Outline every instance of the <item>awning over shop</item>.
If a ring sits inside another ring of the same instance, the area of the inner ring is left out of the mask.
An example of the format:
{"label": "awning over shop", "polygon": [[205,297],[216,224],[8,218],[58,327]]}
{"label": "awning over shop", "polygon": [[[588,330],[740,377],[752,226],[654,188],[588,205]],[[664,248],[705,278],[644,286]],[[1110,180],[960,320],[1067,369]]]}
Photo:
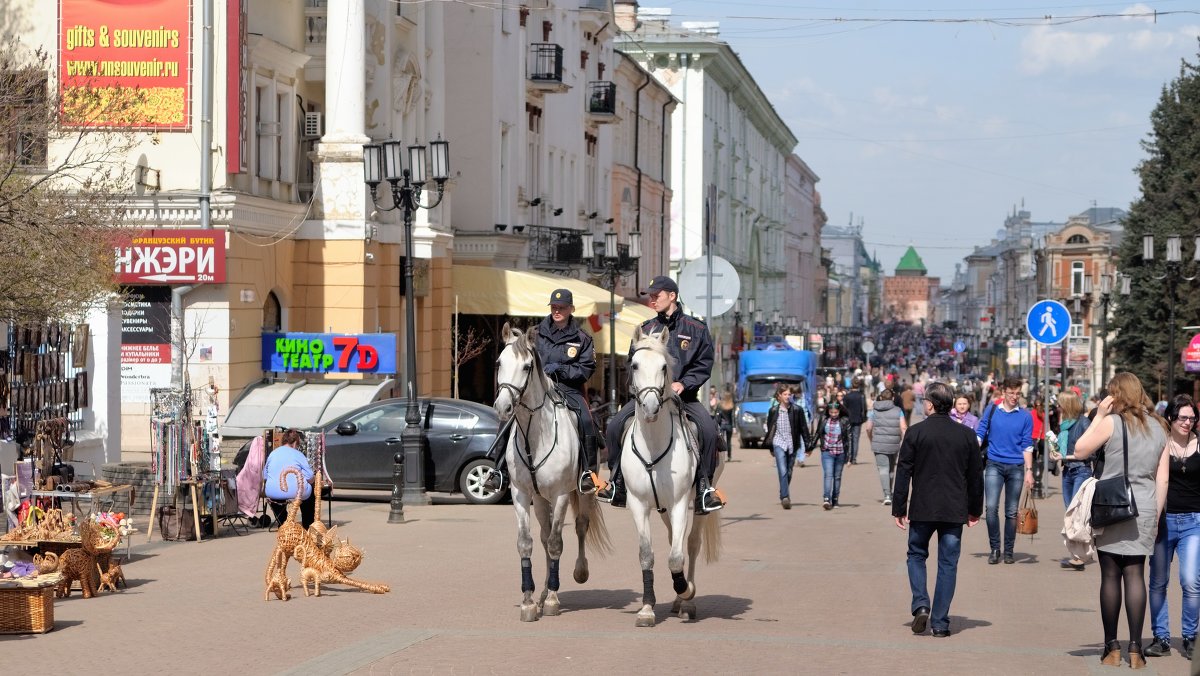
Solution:
{"label": "awning over shop", "polygon": [[248,387],[233,405],[219,432],[225,437],[253,437],[261,433],[263,429],[277,427],[304,429],[322,425],[350,411],[372,402],[393,386],[393,380],[389,379],[380,382],[343,381],[259,383]]}
{"label": "awning over shop", "polygon": [[[455,265],[453,269],[453,287],[458,303],[458,312],[465,314],[541,317],[549,314],[548,303],[552,290],[566,288],[572,291],[576,317],[585,318],[591,315],[608,312],[610,291],[575,279],[534,272],[475,266]],[[623,298],[616,296],[616,305],[620,309]]]}
{"label": "awning over shop", "polygon": [[[615,324],[616,355],[622,356],[626,355],[629,349],[634,330],[640,324],[656,315],[655,311],[648,307],[634,302],[627,302],[619,312]],[[597,353],[607,355],[610,350],[610,328],[614,325],[606,322],[599,331],[593,333],[594,346]]]}

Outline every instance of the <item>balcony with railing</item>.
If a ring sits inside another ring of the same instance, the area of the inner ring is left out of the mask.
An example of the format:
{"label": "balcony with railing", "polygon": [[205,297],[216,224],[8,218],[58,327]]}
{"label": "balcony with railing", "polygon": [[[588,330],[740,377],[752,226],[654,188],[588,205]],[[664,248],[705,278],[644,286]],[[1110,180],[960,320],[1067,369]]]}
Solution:
{"label": "balcony with railing", "polygon": [[551,43],[532,43],[529,48],[527,74],[529,87],[536,90],[559,93],[566,92],[569,88],[563,81],[563,48],[559,45]]}
{"label": "balcony with railing", "polygon": [[587,110],[590,120],[595,123],[610,123],[616,121],[616,83],[609,81],[593,81],[588,84]]}
{"label": "balcony with railing", "polygon": [[309,81],[319,81],[324,79],[325,73],[327,30],[327,0],[305,0],[305,43],[304,52],[311,57],[304,67],[305,79]]}
{"label": "balcony with railing", "polygon": [[528,258],[530,266],[536,269],[564,272],[572,270],[583,263],[583,231],[574,229],[535,225],[527,225],[524,230],[529,242]]}

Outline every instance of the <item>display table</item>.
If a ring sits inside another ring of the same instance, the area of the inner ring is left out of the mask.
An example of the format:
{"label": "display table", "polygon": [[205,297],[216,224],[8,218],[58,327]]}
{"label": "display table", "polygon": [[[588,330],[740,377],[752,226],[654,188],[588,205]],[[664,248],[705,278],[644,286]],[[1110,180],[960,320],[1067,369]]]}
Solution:
{"label": "display table", "polygon": [[54,590],[61,580],[59,572],[33,578],[10,580],[0,580],[0,634],[46,633],[54,627]]}
{"label": "display table", "polygon": [[89,501],[89,511],[96,511],[98,506],[100,511],[117,511],[113,508],[118,493],[126,492],[131,511],[134,500],[134,487],[130,485],[115,485],[101,488],[96,488],[86,492],[70,492],[50,490],[35,490],[30,492],[34,498],[51,498],[72,502],[72,512],[78,515],[82,515],[79,510],[79,501]]}

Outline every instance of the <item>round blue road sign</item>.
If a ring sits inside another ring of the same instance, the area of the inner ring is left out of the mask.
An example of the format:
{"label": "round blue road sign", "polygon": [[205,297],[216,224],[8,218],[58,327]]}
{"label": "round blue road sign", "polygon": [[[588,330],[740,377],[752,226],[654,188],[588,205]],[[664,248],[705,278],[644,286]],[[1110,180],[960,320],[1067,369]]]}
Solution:
{"label": "round blue road sign", "polygon": [[1061,342],[1069,335],[1071,323],[1070,313],[1062,303],[1054,300],[1043,300],[1034,304],[1027,313],[1026,329],[1031,338],[1039,343],[1049,345]]}
{"label": "round blue road sign", "polygon": [[966,351],[966,344],[962,341],[956,341],[953,346],[954,351],[961,354]]}

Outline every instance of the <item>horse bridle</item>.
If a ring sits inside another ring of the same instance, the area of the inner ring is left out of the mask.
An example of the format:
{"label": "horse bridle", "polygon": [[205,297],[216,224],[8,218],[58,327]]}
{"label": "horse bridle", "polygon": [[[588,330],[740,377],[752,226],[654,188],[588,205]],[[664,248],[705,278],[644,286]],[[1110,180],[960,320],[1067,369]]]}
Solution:
{"label": "horse bridle", "polygon": [[[666,403],[666,396],[665,392],[668,386],[667,365],[665,362],[662,368],[662,384],[657,386],[650,385],[635,391],[631,386],[630,390],[638,405],[644,409],[647,408],[642,398],[648,391],[656,394],[659,400],[660,406]],[[646,347],[636,347],[630,354],[630,363],[637,352],[650,349]]]}

